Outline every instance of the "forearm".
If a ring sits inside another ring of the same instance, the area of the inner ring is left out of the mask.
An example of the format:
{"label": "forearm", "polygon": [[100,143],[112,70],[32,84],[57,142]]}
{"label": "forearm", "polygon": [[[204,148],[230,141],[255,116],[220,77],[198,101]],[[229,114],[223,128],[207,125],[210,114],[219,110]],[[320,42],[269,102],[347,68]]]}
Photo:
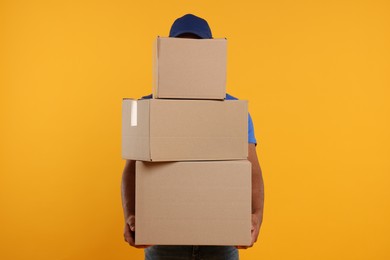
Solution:
{"label": "forearm", "polygon": [[251,162],[252,166],[252,214],[256,214],[259,218],[260,223],[262,220],[264,204],[264,185],[263,181],[261,168],[257,157],[256,148],[254,144],[250,144],[249,147],[249,153],[248,160]]}
{"label": "forearm", "polygon": [[262,175],[260,167],[256,168],[258,169],[253,169],[253,165],[252,168],[252,214],[255,214],[259,216],[259,220],[261,221],[262,220],[264,204],[264,187]]}
{"label": "forearm", "polygon": [[130,215],[134,215],[135,213],[135,161],[131,160],[128,160],[123,171],[122,178],[121,189],[122,201],[122,205],[125,219],[127,219]]}

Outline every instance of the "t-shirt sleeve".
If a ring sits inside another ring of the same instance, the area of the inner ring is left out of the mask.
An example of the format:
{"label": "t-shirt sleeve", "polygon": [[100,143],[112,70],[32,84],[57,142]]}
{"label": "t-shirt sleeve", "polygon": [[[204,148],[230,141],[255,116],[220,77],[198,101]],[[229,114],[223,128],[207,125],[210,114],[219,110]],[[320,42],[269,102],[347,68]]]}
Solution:
{"label": "t-shirt sleeve", "polygon": [[253,124],[252,119],[249,113],[248,114],[248,143],[253,143],[257,145],[257,142],[255,137],[254,128]]}

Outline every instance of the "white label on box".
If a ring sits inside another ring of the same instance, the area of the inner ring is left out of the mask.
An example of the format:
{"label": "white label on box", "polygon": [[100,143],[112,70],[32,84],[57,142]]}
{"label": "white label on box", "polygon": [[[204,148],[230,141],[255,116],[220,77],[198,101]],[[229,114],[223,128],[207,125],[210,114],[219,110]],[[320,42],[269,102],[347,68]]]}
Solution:
{"label": "white label on box", "polygon": [[131,126],[137,126],[137,102],[135,99],[133,102],[132,100],[131,109]]}

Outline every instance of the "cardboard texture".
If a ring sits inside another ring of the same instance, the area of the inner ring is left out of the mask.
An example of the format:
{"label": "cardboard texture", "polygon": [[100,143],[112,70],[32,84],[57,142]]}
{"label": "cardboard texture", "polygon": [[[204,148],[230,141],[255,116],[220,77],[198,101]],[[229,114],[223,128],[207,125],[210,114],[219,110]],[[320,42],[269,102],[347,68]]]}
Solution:
{"label": "cardboard texture", "polygon": [[248,151],[248,118],[247,101],[239,100],[214,101],[200,100],[166,100],[158,99],[140,100],[124,99],[122,110],[122,159],[149,161],[181,161],[204,160],[226,160],[247,159]]}
{"label": "cardboard texture", "polygon": [[141,245],[249,245],[251,241],[251,163],[245,159],[238,161],[215,161],[193,162],[136,162],[136,212],[135,243]]}
{"label": "cardboard texture", "polygon": [[224,100],[226,93],[226,81],[227,39],[196,39],[174,38],[158,37],[155,42],[154,49],[154,55],[153,76],[154,74],[153,94],[154,98],[194,99],[215,99]]}

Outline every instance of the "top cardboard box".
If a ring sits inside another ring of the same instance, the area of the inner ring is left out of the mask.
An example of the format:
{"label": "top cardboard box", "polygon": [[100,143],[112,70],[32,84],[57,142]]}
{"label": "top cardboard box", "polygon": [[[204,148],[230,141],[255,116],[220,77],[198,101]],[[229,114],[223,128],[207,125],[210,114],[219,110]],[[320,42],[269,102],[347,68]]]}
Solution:
{"label": "top cardboard box", "polygon": [[154,49],[153,94],[154,98],[183,99],[209,99],[224,100],[226,93],[226,71],[227,49],[227,39],[198,39],[176,38],[158,37],[155,42]]}

